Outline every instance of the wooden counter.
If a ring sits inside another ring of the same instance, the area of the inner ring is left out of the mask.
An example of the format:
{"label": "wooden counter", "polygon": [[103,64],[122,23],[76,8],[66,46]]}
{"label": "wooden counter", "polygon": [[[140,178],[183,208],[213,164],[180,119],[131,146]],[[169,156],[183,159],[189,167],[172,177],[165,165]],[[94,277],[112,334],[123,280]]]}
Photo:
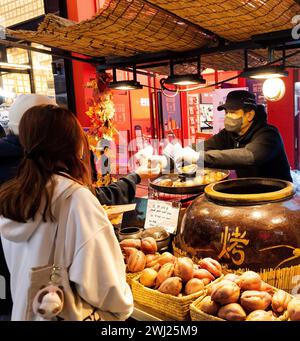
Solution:
{"label": "wooden counter", "polygon": [[162,314],[157,313],[159,312],[154,311],[150,308],[143,306],[135,302],[134,303],[134,310],[132,315],[131,316],[132,319],[139,321],[172,321],[171,319],[167,317]]}

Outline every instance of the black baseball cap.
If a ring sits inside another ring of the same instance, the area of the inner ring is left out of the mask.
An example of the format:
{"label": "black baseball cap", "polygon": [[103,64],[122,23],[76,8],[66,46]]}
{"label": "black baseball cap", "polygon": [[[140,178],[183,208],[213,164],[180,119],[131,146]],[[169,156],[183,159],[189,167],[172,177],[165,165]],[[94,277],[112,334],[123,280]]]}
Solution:
{"label": "black baseball cap", "polygon": [[219,111],[226,110],[237,110],[242,109],[246,106],[251,106],[255,109],[257,107],[256,98],[254,94],[248,91],[244,90],[234,90],[236,91],[232,91],[227,95],[226,102],[217,107],[218,112]]}

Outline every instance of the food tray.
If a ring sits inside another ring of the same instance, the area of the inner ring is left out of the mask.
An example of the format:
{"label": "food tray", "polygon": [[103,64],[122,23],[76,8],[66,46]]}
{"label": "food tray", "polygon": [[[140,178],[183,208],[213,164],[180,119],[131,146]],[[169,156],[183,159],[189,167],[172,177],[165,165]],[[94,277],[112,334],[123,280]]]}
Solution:
{"label": "food tray", "polygon": [[[194,185],[186,185],[182,187],[168,186],[163,186],[159,184],[163,180],[170,180],[173,182],[179,182],[181,177],[177,174],[167,174],[160,177],[150,182],[150,187],[160,192],[171,194],[193,194],[202,193],[205,187],[212,182],[207,183],[198,185],[196,180],[202,176],[198,172],[195,178],[187,178],[186,181],[187,184],[194,182]],[[205,168],[203,172],[218,172],[223,173],[222,178],[219,178],[218,181],[226,180],[231,172],[229,170],[217,169],[213,169]],[[185,182],[181,180],[182,183]]]}

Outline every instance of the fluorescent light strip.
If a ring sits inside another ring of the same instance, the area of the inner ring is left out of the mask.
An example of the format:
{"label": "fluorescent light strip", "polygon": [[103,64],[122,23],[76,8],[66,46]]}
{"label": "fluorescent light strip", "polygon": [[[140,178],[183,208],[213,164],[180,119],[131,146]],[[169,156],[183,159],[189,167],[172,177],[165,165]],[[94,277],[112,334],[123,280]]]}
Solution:
{"label": "fluorescent light strip", "polygon": [[22,64],[16,64],[12,63],[0,62],[0,67],[2,67],[14,69],[18,69],[22,70],[31,69],[31,66],[30,65]]}

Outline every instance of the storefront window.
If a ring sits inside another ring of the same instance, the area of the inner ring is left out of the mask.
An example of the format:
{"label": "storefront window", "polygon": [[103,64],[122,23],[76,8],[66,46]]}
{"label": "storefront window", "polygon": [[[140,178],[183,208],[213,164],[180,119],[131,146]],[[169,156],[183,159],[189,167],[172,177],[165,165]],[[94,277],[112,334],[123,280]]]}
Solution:
{"label": "storefront window", "polygon": [[[32,51],[31,53],[32,59],[33,73],[34,79],[35,93],[46,95],[54,98],[55,94],[54,79],[52,68],[52,56],[47,54],[40,53]],[[32,46],[42,49],[45,49],[45,47],[41,45],[36,44],[32,44]]]}
{"label": "storefront window", "polygon": [[15,95],[22,94],[31,93],[30,80],[30,78],[28,74],[15,73],[7,73],[9,74],[2,75],[2,80],[3,88],[5,92],[11,94],[11,96],[6,97],[6,102],[10,102],[11,98]]}
{"label": "storefront window", "polygon": [[0,0],[0,25],[6,27],[34,18],[41,15],[45,14],[44,1],[42,0]]}
{"label": "storefront window", "polygon": [[18,48],[9,48],[6,50],[7,56],[7,61],[8,63],[23,64],[29,64],[29,60],[28,53],[26,50]]}
{"label": "storefront window", "polygon": [[[25,93],[31,93],[30,77],[28,73],[17,73],[19,72],[8,73],[4,72],[1,76],[1,87],[3,90],[4,95],[2,99],[5,103],[10,103],[16,95]],[[6,49],[7,62],[13,64],[18,64],[25,65],[29,63],[29,59],[27,51],[23,49],[15,48]]]}
{"label": "storefront window", "polygon": [[[55,97],[55,93],[54,78],[52,68],[52,56],[47,54],[40,53],[17,48],[9,48],[6,50],[7,62],[13,64],[30,65],[33,78],[33,84],[31,84],[30,75],[29,73],[6,73],[2,74],[2,86],[4,90],[16,94],[31,93],[33,89],[35,93],[46,95],[50,97]],[[42,45],[32,44],[35,48],[46,49]],[[29,62],[31,58],[31,64]]]}

